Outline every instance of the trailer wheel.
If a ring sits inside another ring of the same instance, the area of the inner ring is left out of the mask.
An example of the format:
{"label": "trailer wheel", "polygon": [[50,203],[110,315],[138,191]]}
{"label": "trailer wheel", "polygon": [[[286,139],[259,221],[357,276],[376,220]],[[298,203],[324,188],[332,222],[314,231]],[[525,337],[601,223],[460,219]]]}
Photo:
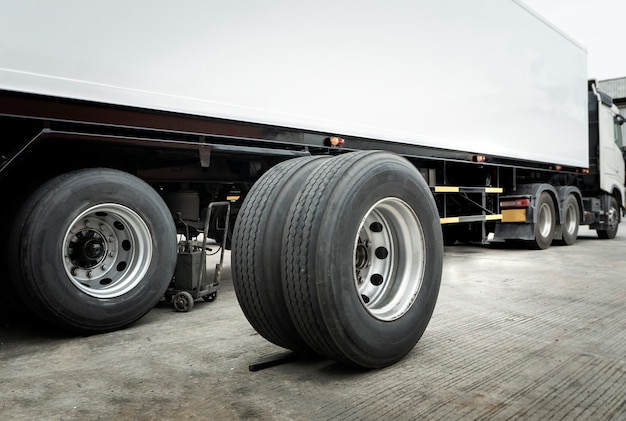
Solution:
{"label": "trailer wheel", "polygon": [[601,239],[614,239],[617,234],[619,226],[619,207],[617,201],[614,197],[610,197],[610,205],[608,217],[608,228],[605,230],[596,230],[597,236]]}
{"label": "trailer wheel", "polygon": [[545,249],[549,248],[554,237],[556,222],[555,206],[551,196],[546,192],[542,192],[539,197],[536,208],[537,216],[537,220],[534,227],[534,233],[535,239],[530,242],[530,247],[537,249]]}
{"label": "trailer wheel", "polygon": [[82,333],[96,333],[115,330],[135,322],[157,304],[170,283],[176,262],[176,241],[174,224],[169,210],[156,191],[140,179],[127,173],[110,169],[84,169],[62,175],[45,183],[27,199],[17,217],[11,234],[12,256],[11,277],[16,290],[26,305],[43,319],[63,328]]}
{"label": "trailer wheel", "polygon": [[307,179],[307,185],[296,198],[285,230],[283,252],[284,286],[290,313],[302,338],[319,354],[350,365],[367,368],[383,367],[398,361],[414,347],[427,327],[436,303],[442,273],[443,241],[438,212],[429,188],[415,167],[404,158],[387,152],[374,151],[348,153],[324,162]]}
{"label": "trailer wheel", "polygon": [[579,229],[580,213],[577,200],[573,195],[569,195],[566,200],[565,205],[565,209],[564,220],[562,226],[562,244],[567,245],[572,245],[576,241]]}
{"label": "trailer wheel", "polygon": [[231,267],[233,275],[233,286],[242,311],[255,330],[266,339],[275,344],[285,348],[304,353],[311,353],[310,349],[300,336],[292,321],[284,298],[280,266],[283,229],[293,200],[309,173],[327,158],[325,157],[303,157],[287,160],[273,167],[256,182],[243,202],[234,227],[231,257]]}

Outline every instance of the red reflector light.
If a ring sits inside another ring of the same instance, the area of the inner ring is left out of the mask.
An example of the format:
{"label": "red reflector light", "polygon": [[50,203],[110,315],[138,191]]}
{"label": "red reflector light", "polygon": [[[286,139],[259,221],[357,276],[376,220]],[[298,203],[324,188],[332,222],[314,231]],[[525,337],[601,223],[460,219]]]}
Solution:
{"label": "red reflector light", "polygon": [[522,208],[526,208],[530,206],[530,199],[524,198],[525,199],[520,199],[504,200],[500,202],[500,208],[503,209]]}

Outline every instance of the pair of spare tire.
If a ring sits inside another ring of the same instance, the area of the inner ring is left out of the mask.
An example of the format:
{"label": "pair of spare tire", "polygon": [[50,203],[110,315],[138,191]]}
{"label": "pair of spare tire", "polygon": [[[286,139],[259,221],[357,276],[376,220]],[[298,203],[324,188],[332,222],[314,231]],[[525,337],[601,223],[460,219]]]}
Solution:
{"label": "pair of spare tire", "polygon": [[304,354],[315,354],[357,367],[378,368],[395,363],[413,349],[427,327],[436,303],[442,274],[443,244],[438,212],[429,188],[417,169],[406,159],[383,150],[345,153],[334,157],[304,157],[287,160],[273,167],[256,182],[243,203],[233,233],[232,264],[233,282],[238,301],[249,322],[260,335],[276,345]]}

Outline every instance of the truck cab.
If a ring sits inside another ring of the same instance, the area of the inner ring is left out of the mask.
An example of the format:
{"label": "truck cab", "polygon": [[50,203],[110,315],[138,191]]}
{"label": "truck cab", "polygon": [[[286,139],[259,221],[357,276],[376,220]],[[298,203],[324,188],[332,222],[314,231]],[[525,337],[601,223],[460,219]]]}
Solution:
{"label": "truck cab", "polygon": [[616,231],[624,208],[624,186],[626,179],[626,173],[624,155],[625,149],[622,128],[625,120],[609,95],[597,89],[595,81],[591,80],[589,86],[589,175],[583,178],[583,194],[588,198],[585,202],[585,219],[590,221],[590,228],[597,229],[600,236],[607,235],[612,238],[612,233]]}
{"label": "truck cab", "polygon": [[[595,107],[597,109],[597,116],[590,116],[590,123],[596,119],[597,119],[597,131],[598,143],[596,152],[590,150],[590,158],[597,154],[598,162],[599,186],[601,190],[610,194],[616,192],[622,199],[621,207],[623,208],[625,173],[625,168],[624,153],[625,149],[622,134],[622,126],[625,120],[623,116],[619,114],[619,109],[614,105],[611,97],[600,91],[599,92],[593,84],[591,91],[598,105],[594,107],[590,106],[590,115]],[[591,123],[590,125],[590,132],[592,129]]]}

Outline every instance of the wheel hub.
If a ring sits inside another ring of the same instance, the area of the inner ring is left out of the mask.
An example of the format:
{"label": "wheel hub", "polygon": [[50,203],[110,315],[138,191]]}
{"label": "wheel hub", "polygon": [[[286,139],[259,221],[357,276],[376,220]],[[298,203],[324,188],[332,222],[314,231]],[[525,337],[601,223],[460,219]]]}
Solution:
{"label": "wheel hub", "polygon": [[150,232],[144,221],[132,210],[119,204],[109,203],[94,206],[86,210],[69,225],[64,240],[64,249],[63,261],[68,278],[80,291],[91,296],[102,299],[120,296],[133,289],[141,280],[150,265],[152,250],[152,245]]}
{"label": "wheel hub", "polygon": [[367,267],[369,262],[369,252],[366,243],[360,242],[357,246],[355,256],[355,268],[359,271]]}
{"label": "wheel hub", "polygon": [[85,230],[76,234],[75,239],[70,245],[70,251],[69,256],[72,263],[76,266],[82,268],[92,268],[98,265],[102,260],[106,253],[107,246],[103,236],[92,230]]}

